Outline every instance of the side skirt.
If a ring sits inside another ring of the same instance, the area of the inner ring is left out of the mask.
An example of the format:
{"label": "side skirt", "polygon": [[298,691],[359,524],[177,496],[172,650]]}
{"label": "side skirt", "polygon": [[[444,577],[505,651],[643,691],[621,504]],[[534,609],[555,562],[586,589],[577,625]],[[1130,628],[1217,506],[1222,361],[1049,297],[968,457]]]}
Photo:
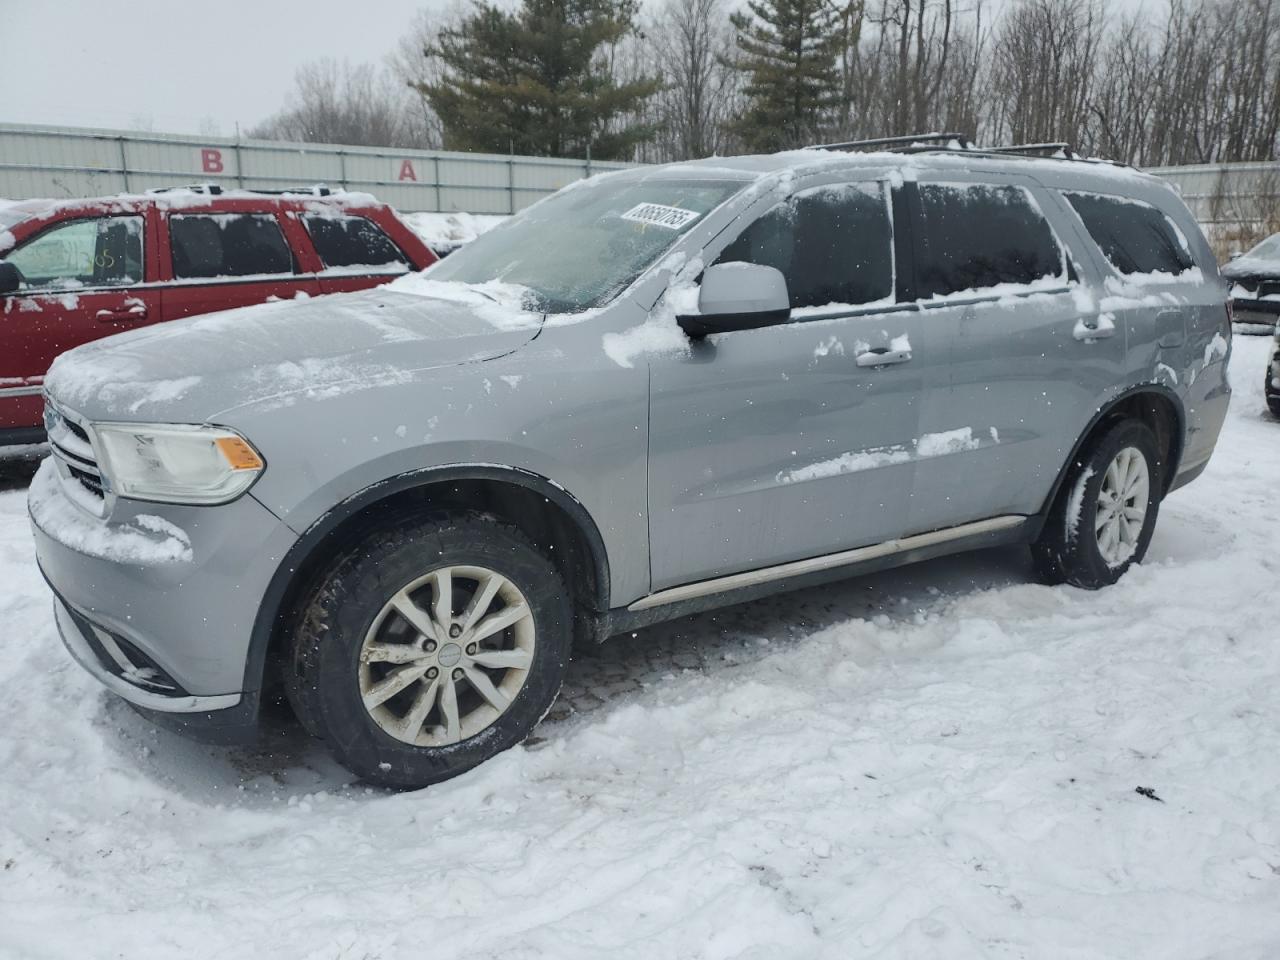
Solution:
{"label": "side skirt", "polygon": [[1028,542],[1028,534],[1036,525],[1030,517],[1004,516],[873,545],[671,588],[641,598],[627,607],[610,610],[600,638],[711,609],[750,601],[769,595],[850,578],[945,555],[996,546]]}

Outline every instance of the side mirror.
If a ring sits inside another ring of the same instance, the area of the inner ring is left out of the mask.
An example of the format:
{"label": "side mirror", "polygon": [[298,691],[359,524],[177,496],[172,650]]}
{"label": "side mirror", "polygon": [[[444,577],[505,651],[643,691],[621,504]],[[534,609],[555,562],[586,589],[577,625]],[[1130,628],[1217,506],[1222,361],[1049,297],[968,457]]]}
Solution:
{"label": "side mirror", "polygon": [[697,315],[681,316],[676,319],[683,330],[691,337],[697,338],[713,333],[752,329],[784,323],[790,318],[790,302],[785,278],[779,270],[773,267],[741,262],[731,262],[711,266],[704,271],[700,289]]}
{"label": "side mirror", "polygon": [[17,266],[7,261],[0,260],[0,296],[10,294],[19,290],[23,281],[23,277]]}

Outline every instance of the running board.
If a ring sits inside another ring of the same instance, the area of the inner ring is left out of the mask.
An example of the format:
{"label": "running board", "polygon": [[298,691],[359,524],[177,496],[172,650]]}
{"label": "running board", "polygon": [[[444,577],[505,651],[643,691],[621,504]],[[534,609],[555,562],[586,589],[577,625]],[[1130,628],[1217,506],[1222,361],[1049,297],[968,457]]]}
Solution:
{"label": "running board", "polygon": [[626,610],[634,612],[826,570],[936,545],[969,537],[1012,529],[1026,522],[1027,517],[1009,515],[985,520],[813,558],[796,561],[666,589],[639,599],[628,606]]}

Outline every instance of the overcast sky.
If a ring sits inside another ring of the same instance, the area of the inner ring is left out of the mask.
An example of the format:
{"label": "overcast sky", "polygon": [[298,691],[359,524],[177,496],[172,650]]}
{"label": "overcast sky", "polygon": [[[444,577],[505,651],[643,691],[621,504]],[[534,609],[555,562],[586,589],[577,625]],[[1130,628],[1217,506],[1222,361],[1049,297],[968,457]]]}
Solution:
{"label": "overcast sky", "polygon": [[0,0],[0,121],[119,128],[148,127],[158,132],[233,134],[236,122],[247,128],[279,109],[300,65],[323,57],[376,62],[392,51],[417,11],[442,0],[68,0]]}
{"label": "overcast sky", "polygon": [[[0,0],[0,121],[234,136],[236,123],[248,129],[282,107],[298,66],[325,57],[377,63],[393,50],[420,8],[442,9],[450,0],[15,0]],[[1135,9],[1142,0],[1109,0],[1108,7]],[[1010,0],[987,0],[988,17]],[[1161,0],[1148,0],[1147,7],[1162,8]]]}

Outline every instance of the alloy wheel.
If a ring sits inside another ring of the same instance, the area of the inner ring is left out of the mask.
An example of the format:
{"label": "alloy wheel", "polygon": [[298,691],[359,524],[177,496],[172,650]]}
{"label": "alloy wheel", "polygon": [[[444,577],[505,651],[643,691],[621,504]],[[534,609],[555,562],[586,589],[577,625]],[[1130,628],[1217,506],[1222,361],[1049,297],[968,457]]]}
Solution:
{"label": "alloy wheel", "polygon": [[533,661],[537,633],[528,600],[510,580],[495,571],[479,566],[460,565],[438,568],[409,583],[390,598],[372,622],[359,651],[358,683],[363,705],[379,728],[396,739],[415,746],[438,747],[458,743],[484,730],[506,711],[524,684]]}

